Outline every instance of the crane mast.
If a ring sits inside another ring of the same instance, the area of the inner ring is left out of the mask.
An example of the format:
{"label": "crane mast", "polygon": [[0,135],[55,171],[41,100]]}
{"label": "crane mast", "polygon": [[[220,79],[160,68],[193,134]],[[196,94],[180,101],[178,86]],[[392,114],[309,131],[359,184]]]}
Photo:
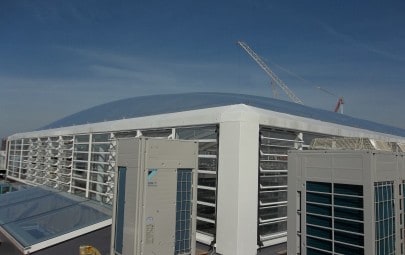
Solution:
{"label": "crane mast", "polygon": [[292,101],[299,104],[303,104],[303,103],[288,87],[267,65],[258,54],[255,53],[245,42],[239,41],[238,42],[239,46],[243,48],[251,57],[266,73],[287,95]]}

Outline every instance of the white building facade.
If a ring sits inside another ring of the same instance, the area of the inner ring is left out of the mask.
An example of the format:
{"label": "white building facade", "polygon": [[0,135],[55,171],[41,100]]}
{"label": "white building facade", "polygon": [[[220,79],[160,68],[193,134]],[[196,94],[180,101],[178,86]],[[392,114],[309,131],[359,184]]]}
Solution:
{"label": "white building facade", "polygon": [[[405,131],[359,120],[286,102],[266,98],[224,94],[205,94],[196,94],[188,95],[195,98],[194,103],[201,98],[212,98],[210,104],[197,103],[191,107],[180,107],[176,110],[164,110],[130,116],[123,119],[97,122],[90,124],[69,125],[31,132],[16,134],[8,137],[7,146],[8,154],[7,175],[10,179],[35,185],[45,185],[107,203],[111,203],[113,196],[113,179],[115,171],[115,138],[120,137],[160,137],[168,139],[190,139],[199,141],[199,157],[197,209],[197,241],[214,246],[218,254],[256,254],[258,248],[287,242],[287,151],[292,149],[303,150],[307,148],[311,140],[316,137],[366,137],[401,143],[405,143]],[[153,102],[167,108],[169,104],[163,99],[150,97],[151,101],[143,101],[145,108]],[[103,107],[108,110],[108,104]]]}

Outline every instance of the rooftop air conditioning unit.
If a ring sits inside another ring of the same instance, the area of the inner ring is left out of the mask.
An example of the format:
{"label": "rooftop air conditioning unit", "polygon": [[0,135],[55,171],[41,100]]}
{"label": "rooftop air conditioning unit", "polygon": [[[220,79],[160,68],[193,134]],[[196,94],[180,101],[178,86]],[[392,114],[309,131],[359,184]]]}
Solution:
{"label": "rooftop air conditioning unit", "polygon": [[111,254],[117,255],[138,254],[150,255],[148,254],[163,255],[172,254],[176,255],[195,254],[196,220],[196,202],[198,154],[198,143],[193,141],[141,138],[118,138],[117,143],[117,170],[115,178],[115,191],[113,216]]}

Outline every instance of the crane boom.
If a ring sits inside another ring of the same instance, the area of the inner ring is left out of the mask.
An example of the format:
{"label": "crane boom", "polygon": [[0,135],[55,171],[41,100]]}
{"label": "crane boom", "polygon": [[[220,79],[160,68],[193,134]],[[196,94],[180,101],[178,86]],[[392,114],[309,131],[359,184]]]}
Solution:
{"label": "crane boom", "polygon": [[343,97],[339,97],[339,98],[334,109],[334,112],[338,112],[340,108],[340,113],[343,114],[343,106],[344,102]]}
{"label": "crane boom", "polygon": [[343,114],[343,110],[344,100],[342,96],[340,96],[340,97],[333,93],[328,90],[325,89],[319,86],[317,88],[326,93],[333,96],[338,97],[338,100],[334,109],[334,112],[339,112],[340,109],[340,113]]}
{"label": "crane boom", "polygon": [[244,42],[240,41],[236,42],[249,54],[252,58],[266,73],[287,95],[292,101],[299,104],[303,104],[302,100],[299,99],[288,87],[267,65],[258,54],[257,54]]}

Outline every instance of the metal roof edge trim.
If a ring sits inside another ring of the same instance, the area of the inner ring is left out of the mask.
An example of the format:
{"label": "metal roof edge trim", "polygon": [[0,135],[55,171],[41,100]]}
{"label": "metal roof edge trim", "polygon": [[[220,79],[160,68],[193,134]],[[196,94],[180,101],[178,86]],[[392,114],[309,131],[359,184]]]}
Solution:
{"label": "metal roof edge trim", "polygon": [[29,247],[25,249],[25,254],[29,254],[49,247],[65,241],[70,240],[74,238],[100,229],[108,226],[112,224],[112,217],[111,219],[105,220],[101,222],[82,228],[65,234],[59,236],[39,243],[32,245]]}
{"label": "metal roof edge trim", "polygon": [[0,232],[15,246],[18,250],[24,254],[28,254],[26,251],[25,247],[23,247],[11,234],[10,235],[6,229],[4,229],[0,224]]}

